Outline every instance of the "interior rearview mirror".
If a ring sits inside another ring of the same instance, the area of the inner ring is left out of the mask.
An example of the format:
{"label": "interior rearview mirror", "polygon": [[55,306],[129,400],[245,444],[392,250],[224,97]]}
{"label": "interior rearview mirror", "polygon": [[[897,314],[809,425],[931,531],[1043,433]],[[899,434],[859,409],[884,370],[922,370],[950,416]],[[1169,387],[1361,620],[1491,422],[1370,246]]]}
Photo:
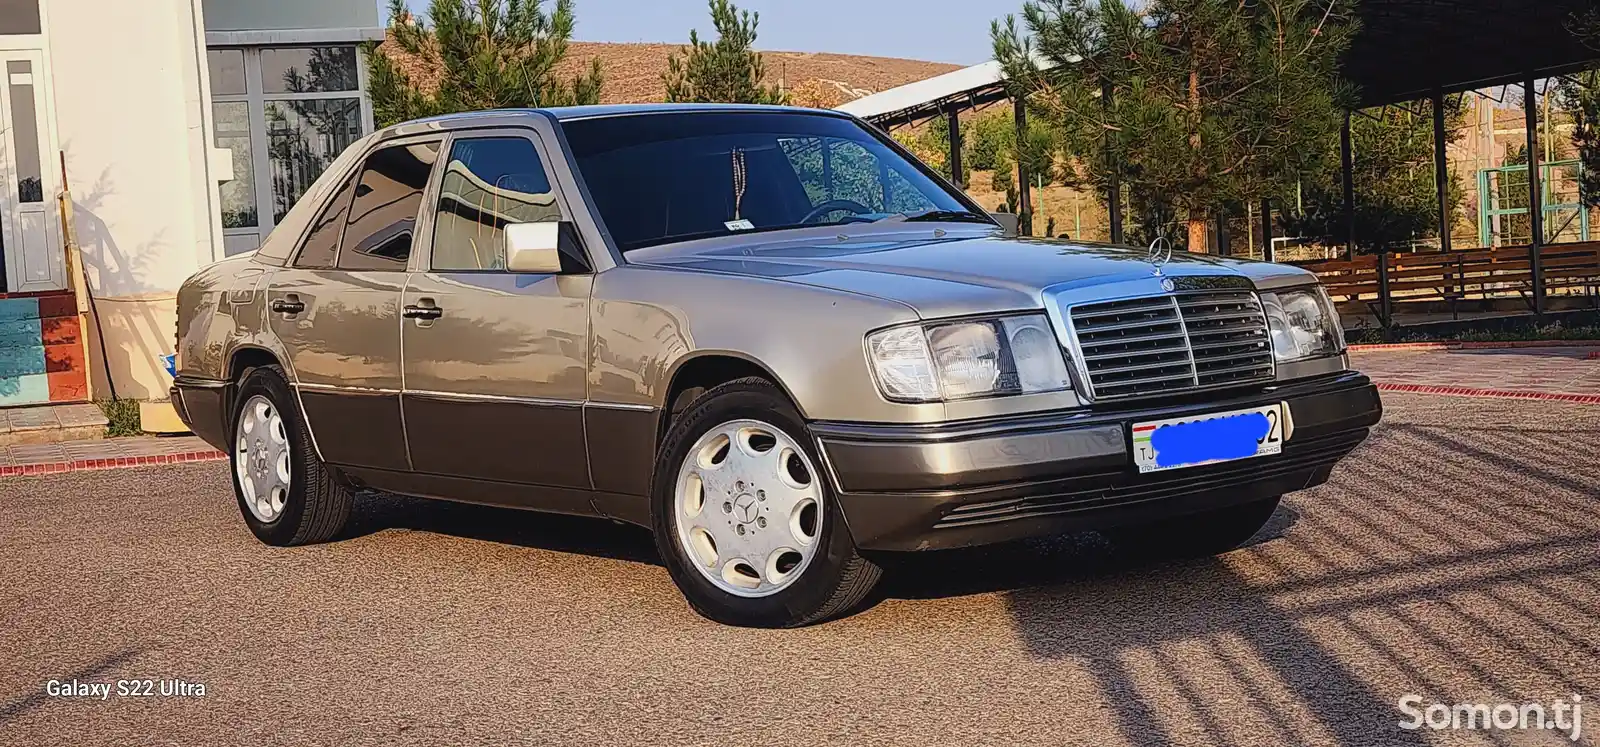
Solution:
{"label": "interior rearview mirror", "polygon": [[564,249],[574,252],[575,233],[570,225],[565,222],[538,222],[534,223],[513,223],[505,225],[504,234],[506,249],[506,267],[510,272],[555,274],[563,270],[562,254]]}

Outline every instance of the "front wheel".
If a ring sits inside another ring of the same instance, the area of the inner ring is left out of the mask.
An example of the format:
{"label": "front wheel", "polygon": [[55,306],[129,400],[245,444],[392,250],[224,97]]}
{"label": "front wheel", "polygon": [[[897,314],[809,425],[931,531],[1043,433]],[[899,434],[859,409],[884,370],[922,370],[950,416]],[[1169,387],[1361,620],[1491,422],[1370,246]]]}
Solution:
{"label": "front wheel", "polygon": [[1272,517],[1280,503],[1282,497],[1273,497],[1195,514],[1180,516],[1149,523],[1110,528],[1100,532],[1120,550],[1140,556],[1169,558],[1193,558],[1219,554],[1237,548],[1261,530]]}
{"label": "front wheel", "polygon": [[755,627],[791,627],[820,622],[857,606],[880,578],[882,570],[858,554],[799,415],[777,387],[762,379],[746,378],[709,389],[673,421],[662,447],[653,484],[653,520],[658,551],[692,607],[703,616],[725,624]]}

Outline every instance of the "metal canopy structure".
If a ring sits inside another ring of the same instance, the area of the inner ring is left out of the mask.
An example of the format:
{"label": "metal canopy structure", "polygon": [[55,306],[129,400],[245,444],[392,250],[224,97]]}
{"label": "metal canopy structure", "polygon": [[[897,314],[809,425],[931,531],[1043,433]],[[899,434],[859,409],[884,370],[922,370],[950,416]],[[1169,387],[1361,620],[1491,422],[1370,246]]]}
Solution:
{"label": "metal canopy structure", "polygon": [[[1359,89],[1363,108],[1428,99],[1434,104],[1435,158],[1441,250],[1451,250],[1443,112],[1445,95],[1482,88],[1512,85],[1523,87],[1529,164],[1529,217],[1533,228],[1529,253],[1533,281],[1532,302],[1536,314],[1543,314],[1545,291],[1541,263],[1543,206],[1539,174],[1537,80],[1589,70],[1600,63],[1600,50],[1585,45],[1568,26],[1578,14],[1594,11],[1596,0],[1361,0],[1357,9],[1363,25],[1346,58],[1344,73]],[[951,173],[960,180],[960,114],[1007,98],[999,63],[989,62],[871,95],[838,107],[886,130],[948,115]],[[1355,219],[1349,113],[1344,118],[1341,151],[1345,219],[1348,223],[1347,251],[1353,256]],[[1111,240],[1121,242],[1120,188],[1114,179],[1107,194]],[[1021,189],[1017,207],[1022,231],[1031,232],[1030,190]],[[1264,200],[1260,207],[1268,261],[1272,260],[1270,206]],[[1018,134],[1026,130],[1026,112],[1021,101],[1013,101]],[[1029,178],[1019,163],[1018,183],[1029,184]],[[1388,294],[1386,281],[1381,292],[1387,320]]]}
{"label": "metal canopy structure", "polygon": [[[1345,61],[1345,74],[1360,88],[1363,107],[1430,98],[1434,94],[1522,83],[1529,77],[1542,78],[1582,71],[1600,61],[1600,51],[1585,46],[1568,28],[1569,18],[1593,7],[1594,0],[1364,0],[1357,5],[1363,26]],[[1006,98],[1000,65],[992,61],[863,97],[837,107],[886,129],[911,124],[948,112],[985,106]]]}
{"label": "metal canopy structure", "polygon": [[999,62],[990,61],[866,96],[840,105],[837,109],[865,119],[886,130],[898,125],[908,125],[943,114],[953,109],[961,110],[978,108],[1007,99],[1002,71]]}
{"label": "metal canopy structure", "polygon": [[1542,78],[1574,72],[1594,64],[1600,53],[1583,45],[1566,26],[1574,15],[1593,7],[1594,0],[1361,0],[1356,7],[1363,25],[1347,57],[1344,72],[1360,89],[1364,107],[1428,98],[1435,92],[1449,93],[1524,82],[1529,77]]}

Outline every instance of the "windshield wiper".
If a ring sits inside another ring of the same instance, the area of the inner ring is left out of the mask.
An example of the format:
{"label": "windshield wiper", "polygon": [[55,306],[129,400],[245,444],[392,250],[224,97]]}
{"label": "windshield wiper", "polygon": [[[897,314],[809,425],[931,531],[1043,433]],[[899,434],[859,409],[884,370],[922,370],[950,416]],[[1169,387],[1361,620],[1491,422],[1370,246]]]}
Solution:
{"label": "windshield wiper", "polygon": [[973,212],[961,210],[946,210],[934,209],[916,213],[900,213],[881,219],[882,221],[897,222],[950,222],[993,223],[990,218]]}

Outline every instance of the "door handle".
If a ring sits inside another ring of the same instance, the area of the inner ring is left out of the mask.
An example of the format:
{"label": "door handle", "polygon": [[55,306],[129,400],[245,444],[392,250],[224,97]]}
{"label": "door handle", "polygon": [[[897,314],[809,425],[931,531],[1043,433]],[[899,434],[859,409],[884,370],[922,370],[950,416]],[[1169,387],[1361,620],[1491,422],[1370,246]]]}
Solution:
{"label": "door handle", "polygon": [[301,313],[305,308],[305,304],[298,299],[298,296],[291,294],[285,297],[272,300],[270,304],[271,311],[291,315]]}
{"label": "door handle", "polygon": [[424,320],[434,320],[442,317],[442,309],[433,305],[406,305],[403,309],[403,316],[406,318]]}

